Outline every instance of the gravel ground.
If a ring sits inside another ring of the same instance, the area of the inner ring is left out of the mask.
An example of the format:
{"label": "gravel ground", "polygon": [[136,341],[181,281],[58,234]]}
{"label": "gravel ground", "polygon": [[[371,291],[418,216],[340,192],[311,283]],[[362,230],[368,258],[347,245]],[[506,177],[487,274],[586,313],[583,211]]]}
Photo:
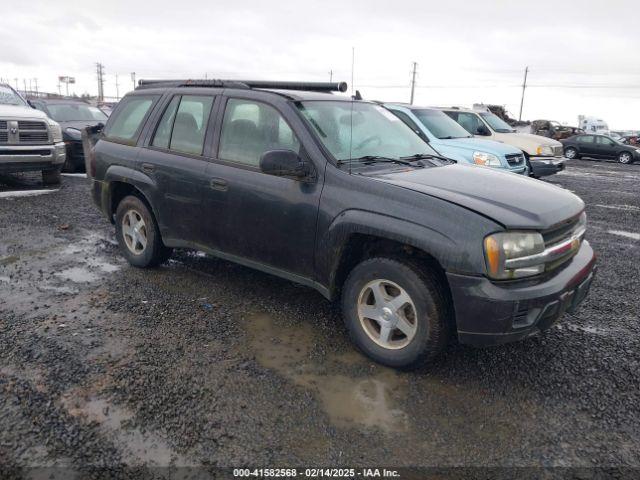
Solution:
{"label": "gravel ground", "polygon": [[153,476],[153,467],[283,466],[505,466],[640,467],[640,336],[638,291],[640,280],[640,202],[637,192],[640,166],[578,160],[550,181],[573,191],[585,200],[590,223],[588,237],[598,254],[600,270],[586,301],[575,315],[568,315],[545,335],[503,347],[476,349],[452,344],[436,363],[406,374],[375,365],[355,351],[347,339],[337,308],[308,288],[194,252],[178,251],[166,265],[152,271],[128,267],[118,253],[111,227],[90,204],[87,179],[66,175],[60,188],[23,197],[8,196],[13,190],[42,190],[35,178],[0,179],[0,252],[0,472],[20,477],[27,467],[70,467],[82,478],[100,475],[104,467],[115,469],[114,476]]}

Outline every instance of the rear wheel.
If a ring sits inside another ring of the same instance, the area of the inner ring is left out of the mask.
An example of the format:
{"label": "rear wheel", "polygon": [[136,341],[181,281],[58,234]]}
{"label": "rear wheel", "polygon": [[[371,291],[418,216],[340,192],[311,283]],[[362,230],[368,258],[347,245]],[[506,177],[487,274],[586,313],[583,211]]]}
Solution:
{"label": "rear wheel", "polygon": [[165,261],[170,257],[172,250],[166,247],[162,242],[155,219],[146,204],[139,198],[135,196],[127,196],[119,203],[116,213],[116,235],[121,251],[130,264],[139,267],[153,267]]}
{"label": "rear wheel", "polygon": [[564,156],[569,159],[575,159],[579,158],[578,151],[573,147],[566,147],[564,151]]}
{"label": "rear wheel", "polygon": [[633,163],[633,154],[632,156],[631,152],[628,152],[624,151],[626,152],[621,152],[618,157],[618,162],[624,164],[628,164]]}
{"label": "rear wheel", "polygon": [[60,168],[49,170],[42,170],[42,180],[44,185],[56,185],[61,183],[61,172]]}
{"label": "rear wheel", "polygon": [[409,367],[433,358],[443,350],[448,337],[448,309],[441,287],[433,274],[402,260],[379,257],[362,262],[354,268],[345,282],[342,298],[343,315],[352,340],[362,351],[376,362],[393,367]]}

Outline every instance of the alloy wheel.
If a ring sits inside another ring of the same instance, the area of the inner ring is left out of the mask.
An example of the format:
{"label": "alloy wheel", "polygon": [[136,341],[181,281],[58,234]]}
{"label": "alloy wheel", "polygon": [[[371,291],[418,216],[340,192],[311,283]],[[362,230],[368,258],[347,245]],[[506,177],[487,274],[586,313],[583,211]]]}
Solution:
{"label": "alloy wheel", "polygon": [[378,345],[387,349],[399,349],[407,346],[413,339],[417,331],[417,312],[413,301],[407,292],[397,284],[391,281],[382,279],[376,279],[366,284],[362,289],[358,297],[358,316],[362,327],[368,337]]}
{"label": "alloy wheel", "polygon": [[622,153],[621,152],[619,159],[620,163],[626,164],[630,163],[631,159],[632,158],[630,153],[626,152]]}
{"label": "alloy wheel", "polygon": [[126,212],[122,219],[122,232],[125,243],[129,250],[136,255],[139,255],[143,253],[147,245],[148,240],[147,231],[147,227],[141,214],[133,209]]}

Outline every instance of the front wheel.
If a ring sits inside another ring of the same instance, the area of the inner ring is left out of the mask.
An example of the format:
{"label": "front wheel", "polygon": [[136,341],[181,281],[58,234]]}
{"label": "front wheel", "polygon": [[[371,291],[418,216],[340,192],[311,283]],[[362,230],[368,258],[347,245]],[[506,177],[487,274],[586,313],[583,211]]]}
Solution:
{"label": "front wheel", "polygon": [[619,163],[624,164],[628,164],[633,163],[633,155],[629,152],[623,152],[619,154],[618,159]]}
{"label": "front wheel", "polygon": [[168,259],[171,254],[171,249],[167,248],[162,242],[155,219],[146,204],[139,198],[135,196],[127,196],[119,203],[116,213],[116,235],[121,251],[130,264],[139,267],[151,267],[156,266]]}
{"label": "front wheel", "polygon": [[579,158],[577,149],[576,149],[572,147],[567,147],[564,152],[564,156],[569,159],[575,159]]}
{"label": "front wheel", "polygon": [[376,362],[393,367],[409,367],[433,358],[443,350],[448,338],[448,327],[449,317],[447,305],[441,286],[431,272],[416,267],[408,262],[384,257],[379,257],[364,261],[355,267],[349,275],[343,288],[342,305],[344,319],[352,340],[362,351]]}

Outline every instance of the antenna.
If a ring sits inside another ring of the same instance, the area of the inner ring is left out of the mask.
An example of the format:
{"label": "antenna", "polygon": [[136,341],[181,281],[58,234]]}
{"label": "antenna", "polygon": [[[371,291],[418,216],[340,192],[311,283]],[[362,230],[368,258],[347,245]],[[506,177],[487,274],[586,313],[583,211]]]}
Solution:
{"label": "antenna", "polygon": [[354,94],[354,77],[355,55],[355,47],[352,47],[352,53],[351,76],[351,101],[350,110],[351,108],[350,117],[350,129],[349,152],[349,166],[348,171],[351,176],[352,170],[352,160],[353,154],[352,150],[353,140],[353,121],[354,103],[355,99]]}

